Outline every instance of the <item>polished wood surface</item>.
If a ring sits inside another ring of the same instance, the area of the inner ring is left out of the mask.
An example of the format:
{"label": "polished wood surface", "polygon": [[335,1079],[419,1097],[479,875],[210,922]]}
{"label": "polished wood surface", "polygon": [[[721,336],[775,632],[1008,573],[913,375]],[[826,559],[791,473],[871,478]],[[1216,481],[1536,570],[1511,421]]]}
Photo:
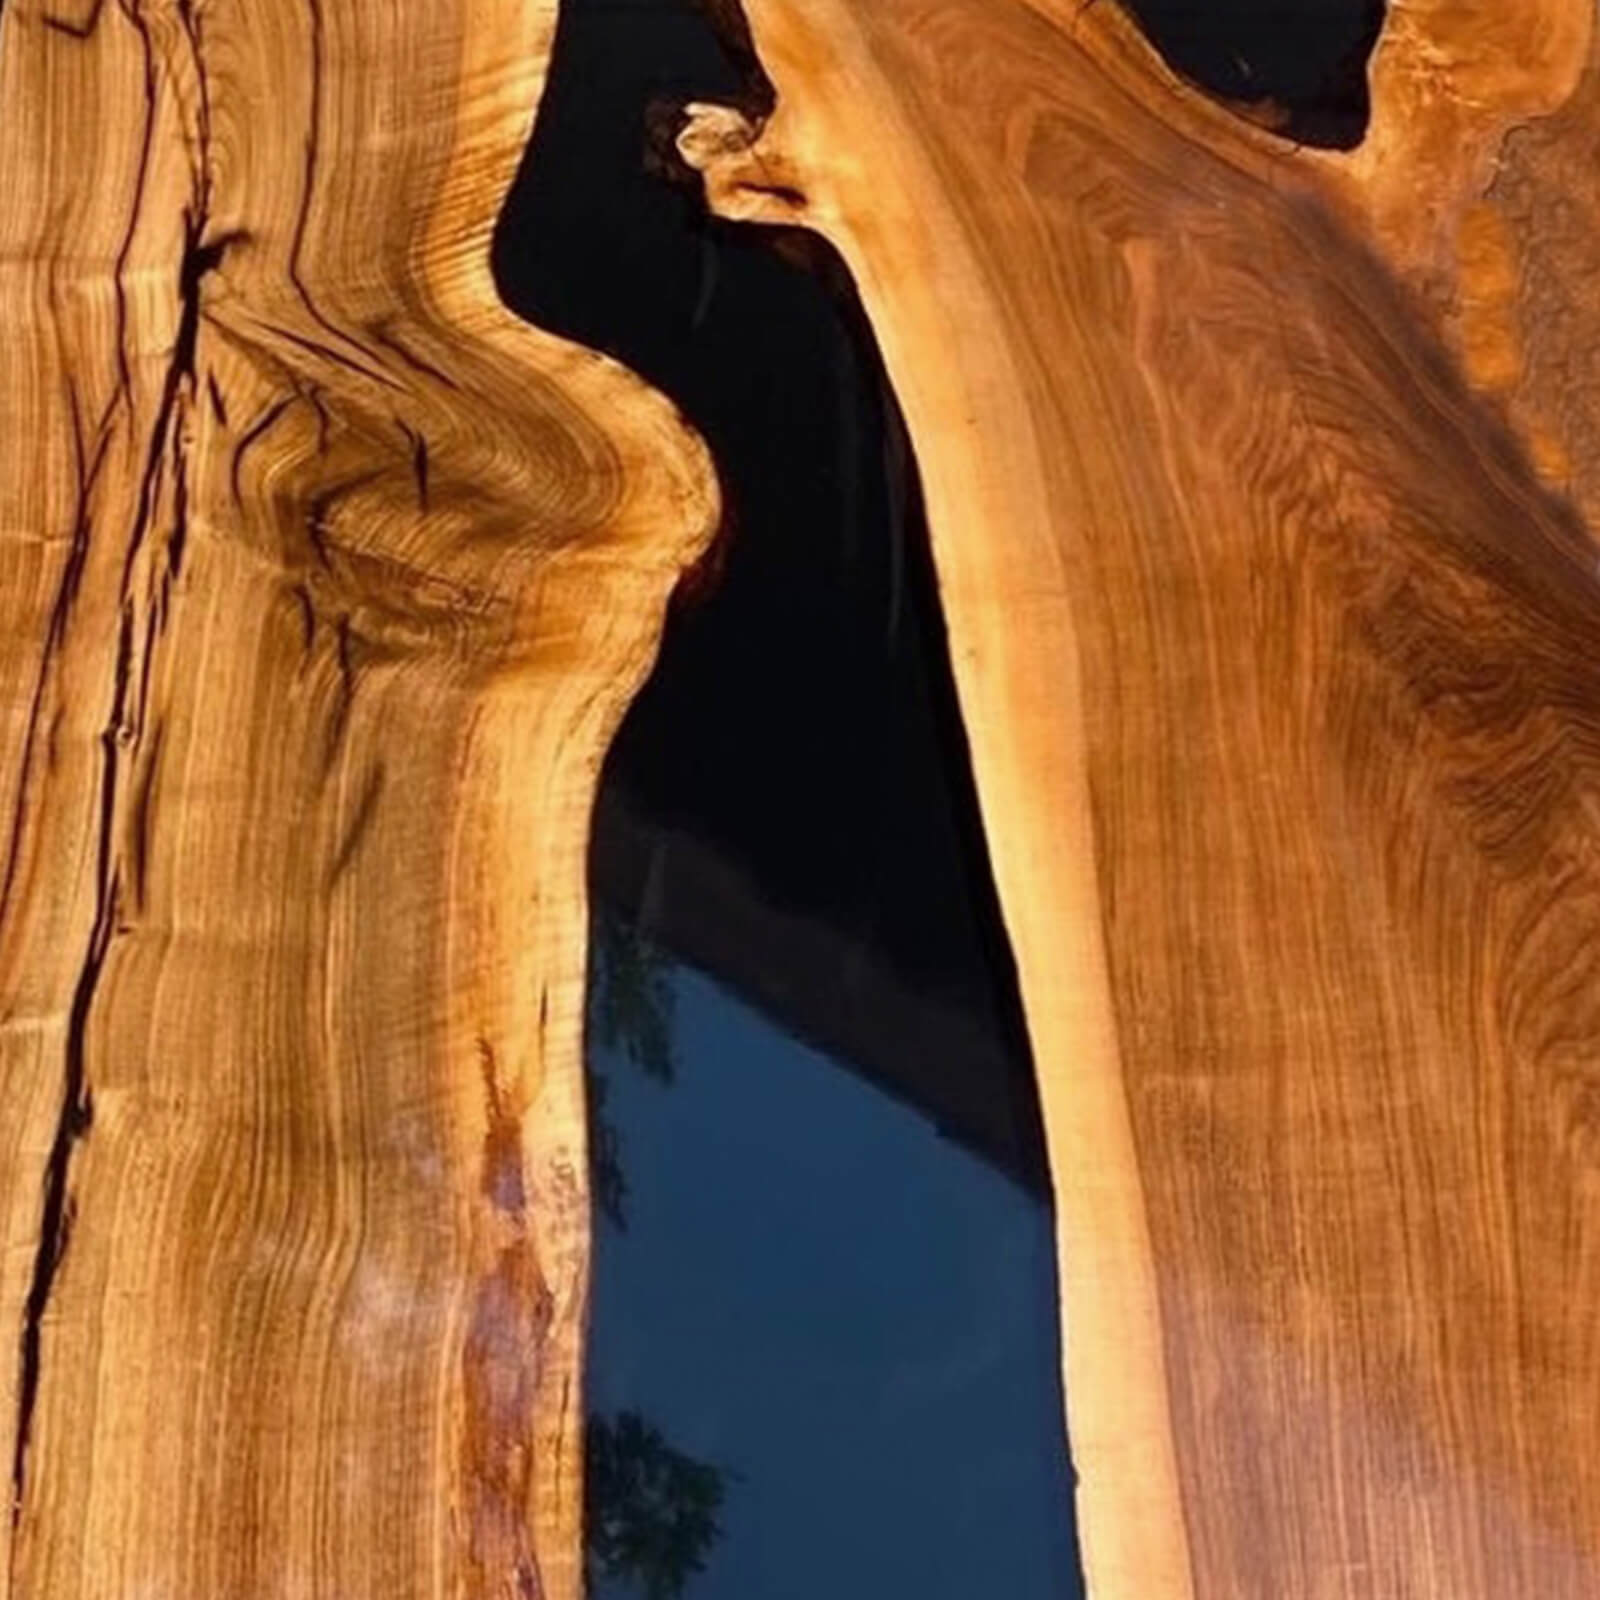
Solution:
{"label": "polished wood surface", "polygon": [[747,0],[753,39],[778,96],[763,126],[726,107],[698,107],[679,143],[726,215],[818,227],[842,249],[860,285],[915,440],[984,813],[1040,1069],[1058,1200],[1067,1389],[1089,1583],[1097,1600],[1496,1600],[1600,1593],[1600,1343],[1600,1122],[1600,516],[1595,475],[1596,60],[1589,0],[1492,7],[1396,3],[1374,60],[1372,129],[1350,154],[1298,150],[1182,85],[1114,6],[1067,0]]}
{"label": "polished wood surface", "polygon": [[[1372,65],[1373,125],[1353,152],[1302,151],[1184,86],[1105,0],[747,0],[752,40],[778,92],[771,118],[697,107],[678,141],[724,214],[820,229],[854,271],[914,436],[976,776],[1041,1077],[1057,1198],[1068,1400],[1089,1579],[1097,1600],[1580,1600],[1600,1592],[1600,1320],[1600,467],[1600,58],[1589,0],[1394,3]],[[12,1600],[573,1597],[579,1592],[580,1378],[588,1226],[580,1065],[584,839],[599,756],[654,650],[666,594],[717,518],[712,465],[669,405],[616,365],[510,318],[489,281],[487,236],[532,122],[555,22],[551,0],[9,0],[0,19],[0,501],[0,1326],[12,1515],[0,1520],[0,1596]]]}
{"label": "polished wood surface", "polygon": [[0,31],[0,808],[0,1393],[0,1437],[15,1509],[0,1521],[0,1593],[21,1600],[354,1600],[358,1597],[574,1597],[579,1590],[579,1365],[588,1227],[579,1049],[585,942],[582,857],[595,773],[610,732],[652,657],[665,596],[716,520],[710,461],[668,404],[611,362],[521,325],[497,303],[487,239],[533,118],[555,18],[549,0],[47,0],[7,0]]}

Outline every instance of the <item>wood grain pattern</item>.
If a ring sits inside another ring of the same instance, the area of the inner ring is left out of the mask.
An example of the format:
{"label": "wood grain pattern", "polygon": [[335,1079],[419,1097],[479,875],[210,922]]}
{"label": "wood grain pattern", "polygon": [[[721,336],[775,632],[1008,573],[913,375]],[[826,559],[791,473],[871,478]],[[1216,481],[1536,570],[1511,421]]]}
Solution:
{"label": "wood grain pattern", "polygon": [[696,107],[680,143],[726,215],[817,226],[843,251],[861,286],[916,443],[982,803],[1040,1069],[1058,1198],[1068,1397],[1090,1587],[1099,1600],[1416,1600],[1590,1596],[1600,1590],[1600,1352],[1594,1308],[1600,1289],[1600,584],[1592,471],[1595,73],[1589,0],[1511,7],[1396,4],[1375,65],[1373,130],[1350,155],[1297,151],[1176,82],[1115,7],[1064,0],[749,0],[745,8],[778,105],[762,126],[727,108]]}
{"label": "wood grain pattern", "polygon": [[487,265],[489,231],[535,112],[554,20],[551,0],[8,0],[0,26],[0,441],[0,1231],[0,1439],[15,1506],[0,1522],[0,1594],[19,1600],[355,1600],[355,1596],[568,1598],[578,1593],[579,1362],[588,1233],[579,1044],[584,958],[583,845],[599,755],[652,654],[666,593],[715,520],[707,457],[667,403],[610,362],[519,324],[497,304]]}

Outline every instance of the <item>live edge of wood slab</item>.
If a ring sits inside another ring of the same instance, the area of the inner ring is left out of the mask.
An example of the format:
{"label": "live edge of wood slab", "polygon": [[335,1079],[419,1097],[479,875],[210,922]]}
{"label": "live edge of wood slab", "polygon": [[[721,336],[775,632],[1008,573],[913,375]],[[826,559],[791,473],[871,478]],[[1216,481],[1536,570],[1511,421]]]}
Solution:
{"label": "live edge of wood slab", "polygon": [[0,1592],[21,1600],[569,1599],[579,1592],[580,1366],[588,1229],[581,1086],[585,834],[595,775],[610,733],[652,658],[665,597],[716,521],[710,460],[667,403],[613,363],[522,325],[499,305],[488,270],[488,237],[533,120],[555,18],[550,0],[129,0],[7,0],[0,36],[0,815],[0,1447],[16,1508],[0,1521]]}
{"label": "live edge of wood slab", "polygon": [[[981,799],[1039,1065],[1058,1198],[1068,1390],[1089,1578],[1097,1600],[1591,1597],[1600,1583],[1600,1213],[1600,610],[1595,178],[1600,99],[1588,0],[1543,0],[1472,19],[1441,0],[1395,5],[1373,66],[1373,131],[1349,156],[1296,151],[1177,83],[1112,6],[1069,0],[748,0],[754,41],[780,97],[765,128],[704,108],[681,139],[725,212],[819,227],[853,266],[914,434]],[[584,834],[600,752],[652,655],[666,593],[716,520],[711,464],[666,403],[612,363],[514,322],[488,280],[487,236],[533,116],[554,20],[549,1],[9,0],[0,19],[0,502],[0,1330],[13,1515],[0,1519],[0,1596],[43,1600],[572,1597],[579,1591],[579,1374],[587,1237],[580,1052]]]}
{"label": "live edge of wood slab", "polygon": [[859,283],[917,447],[964,718],[1039,1069],[1058,1205],[1066,1380],[1086,1566],[1096,1600],[1428,1600],[1600,1594],[1600,1321],[1600,509],[1594,451],[1600,407],[1600,90],[1589,0],[1497,7],[1394,4],[1372,65],[1373,124],[1350,155],[1300,150],[1206,102],[1169,73],[1115,6],[1068,0],[746,0],[753,41],[777,94],[762,128],[726,108],[698,107],[680,143],[725,214],[816,226],[842,250]]}

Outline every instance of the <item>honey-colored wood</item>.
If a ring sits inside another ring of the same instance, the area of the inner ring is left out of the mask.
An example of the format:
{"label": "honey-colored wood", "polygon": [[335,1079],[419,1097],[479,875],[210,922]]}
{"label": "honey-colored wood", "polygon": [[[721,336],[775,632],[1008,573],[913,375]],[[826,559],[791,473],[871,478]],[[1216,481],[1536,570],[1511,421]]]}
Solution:
{"label": "honey-colored wood", "polygon": [[[916,443],[982,803],[1040,1069],[1058,1201],[1067,1381],[1087,1563],[1097,1600],[1576,1600],[1600,1593],[1600,1320],[1600,661],[1599,58],[1590,0],[1395,3],[1373,66],[1373,130],[1349,155],[1296,150],[1179,83],[1107,0],[747,0],[779,108],[764,127],[700,107],[680,142],[725,214],[818,227],[845,252],[879,334]],[[486,238],[534,113],[554,22],[552,0],[8,0],[0,19],[0,828],[0,1437],[14,1504],[0,1524],[0,1600],[574,1597],[579,1589],[578,1403],[587,1221],[579,1076],[584,834],[600,752],[654,648],[664,596],[715,520],[710,463],[668,404],[614,364],[515,322],[495,301]]]}
{"label": "honey-colored wood", "polygon": [[1369,139],[1348,156],[1297,150],[1179,83],[1115,6],[1071,0],[748,0],[746,9],[778,106],[760,129],[729,108],[698,107],[680,141],[725,215],[816,226],[841,248],[860,284],[917,448],[978,786],[1038,1061],[1058,1199],[1067,1389],[1090,1587],[1097,1600],[1574,1600],[1600,1593],[1600,1119],[1600,508],[1595,489],[1596,73],[1591,0],[1483,7],[1395,0],[1375,61]]}
{"label": "honey-colored wood", "polygon": [[588,1234],[579,1045],[585,940],[583,857],[588,810],[603,745],[653,653],[664,597],[715,521],[710,462],[667,403],[610,362],[517,323],[498,303],[488,272],[488,235],[531,124],[555,23],[553,0],[6,0],[0,32],[0,933],[0,1441],[15,1508],[0,1521],[0,1594],[16,1600],[568,1600],[579,1592],[579,1364]]}

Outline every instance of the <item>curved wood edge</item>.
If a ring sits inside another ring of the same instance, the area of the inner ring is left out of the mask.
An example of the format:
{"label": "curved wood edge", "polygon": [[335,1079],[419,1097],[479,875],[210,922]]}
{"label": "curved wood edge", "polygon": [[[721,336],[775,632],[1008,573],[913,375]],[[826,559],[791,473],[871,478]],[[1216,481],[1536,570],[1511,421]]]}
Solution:
{"label": "curved wood edge", "polygon": [[581,1056],[587,822],[604,747],[653,656],[668,590],[711,533],[717,490],[706,450],[668,403],[610,360],[520,324],[498,304],[488,270],[488,236],[532,123],[555,22],[550,0],[441,0],[418,9],[346,0],[9,0],[1,22],[0,404],[9,469],[0,476],[0,818],[7,849],[0,961],[0,1429],[17,1506],[0,1524],[0,1595],[577,1595],[581,1577],[581,1368],[588,1234]]}
{"label": "curved wood edge", "polygon": [[1053,554],[1056,507],[1039,462],[1043,441],[1012,358],[1015,339],[929,140],[904,112],[899,87],[885,80],[862,36],[854,7],[833,0],[745,0],[761,60],[777,91],[776,111],[759,131],[725,108],[693,105],[679,149],[705,175],[711,208],[734,219],[807,224],[826,234],[851,266],[915,442],[953,662],[994,872],[1018,968],[1039,1078],[1055,1193],[1065,1389],[1078,1482],[1078,1524],[1092,1593],[1110,1600],[1186,1600],[1193,1594],[1167,1403],[1159,1305],[1107,980],[1081,724],[1079,653],[1064,576]]}

